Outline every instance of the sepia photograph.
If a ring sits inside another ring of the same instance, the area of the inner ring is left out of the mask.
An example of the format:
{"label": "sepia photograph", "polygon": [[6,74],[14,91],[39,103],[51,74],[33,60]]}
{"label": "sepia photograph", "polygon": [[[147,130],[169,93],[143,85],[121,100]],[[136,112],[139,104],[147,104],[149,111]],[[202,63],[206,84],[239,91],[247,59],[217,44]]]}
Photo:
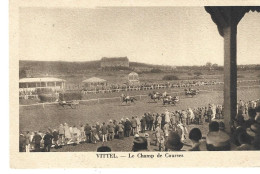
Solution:
{"label": "sepia photograph", "polygon": [[[17,137],[14,149],[24,157],[34,155],[57,154],[81,152],[95,152],[95,160],[101,158],[127,158],[150,159],[157,158],[161,155],[165,158],[183,158],[189,154],[208,152],[210,154],[219,151],[224,152],[228,151],[254,153],[256,161],[251,165],[259,165],[260,159],[257,155],[260,149],[260,10],[260,6],[108,6],[84,7],[42,6],[20,6],[17,11],[17,26],[15,35],[18,39],[16,53],[17,70],[12,75],[17,79],[11,82],[19,89],[12,90],[17,97],[13,100],[18,104],[16,118],[18,122],[12,136]],[[119,155],[123,151],[128,155]]]}

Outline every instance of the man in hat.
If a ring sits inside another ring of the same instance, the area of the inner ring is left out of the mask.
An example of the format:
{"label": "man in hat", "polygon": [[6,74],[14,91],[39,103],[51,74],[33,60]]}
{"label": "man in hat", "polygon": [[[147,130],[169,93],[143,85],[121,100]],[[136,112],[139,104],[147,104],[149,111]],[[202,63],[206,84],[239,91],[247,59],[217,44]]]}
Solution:
{"label": "man in hat", "polygon": [[53,136],[48,132],[50,131],[47,131],[43,139],[44,141],[44,151],[46,152],[50,152],[50,150],[52,143]]}
{"label": "man in hat", "polygon": [[126,137],[129,137],[130,135],[131,128],[132,126],[130,121],[127,117],[126,120],[124,127],[125,127],[126,135]]}
{"label": "man in hat", "polygon": [[106,124],[105,126],[105,122],[103,122],[103,125],[101,127],[102,141],[103,143],[106,142],[107,142],[107,136],[108,130]]}
{"label": "man in hat", "polygon": [[25,149],[26,143],[26,139],[24,135],[24,134],[21,133],[19,137],[19,152],[23,152],[27,151]]}
{"label": "man in hat", "polygon": [[160,139],[162,132],[161,128],[159,124],[157,124],[154,134],[155,134],[156,141],[155,145],[158,146],[160,142]]}
{"label": "man in hat", "polygon": [[173,131],[169,133],[169,136],[167,141],[166,142],[165,148],[167,148],[164,150],[169,151],[179,151],[182,149],[183,145],[183,142],[182,144],[181,139],[178,133]]}
{"label": "man in hat", "polygon": [[27,131],[25,136],[26,142],[26,147],[25,145],[26,151],[26,152],[30,152],[30,142],[31,144],[30,140],[31,136],[29,131]]}
{"label": "man in hat", "polygon": [[34,134],[32,141],[32,143],[33,141],[35,145],[34,146],[36,152],[39,152],[40,150],[41,143],[42,137],[37,133],[39,132],[35,131]]}
{"label": "man in hat", "polygon": [[165,124],[170,123],[170,113],[166,108],[165,115]]}
{"label": "man in hat", "polygon": [[58,131],[59,133],[59,144],[64,144],[65,134],[65,132],[63,124],[60,124]]}
{"label": "man in hat", "polygon": [[137,136],[139,137],[135,137],[133,143],[132,151],[136,152],[139,151],[148,151],[147,142],[146,138],[144,137]]}
{"label": "man in hat", "polygon": [[189,136],[189,138],[192,142],[192,148],[188,150],[191,151],[200,151],[200,147],[198,146],[200,146],[200,142],[199,141],[201,140],[202,136],[202,134],[199,128],[194,128],[190,131]]}
{"label": "man in hat", "polygon": [[137,132],[137,119],[136,121],[135,117],[132,117],[131,121],[132,129],[132,135],[135,135]]}
{"label": "man in hat", "polygon": [[208,122],[210,123],[211,122],[213,113],[211,105],[209,105],[207,112]]}
{"label": "man in hat", "polygon": [[208,133],[206,139],[206,146],[208,151],[230,151],[231,147],[231,144],[230,137],[226,132],[222,131],[212,131]]}
{"label": "man in hat", "polygon": [[109,120],[109,124],[107,125],[108,131],[108,140],[111,141],[114,139],[114,127],[115,127],[112,120]]}
{"label": "man in hat", "polygon": [[84,129],[86,137],[86,141],[87,143],[91,143],[91,127],[87,122],[86,125]]}
{"label": "man in hat", "polygon": [[140,119],[141,127],[141,133],[144,133],[145,132],[146,120],[144,116],[143,115],[141,121]]}

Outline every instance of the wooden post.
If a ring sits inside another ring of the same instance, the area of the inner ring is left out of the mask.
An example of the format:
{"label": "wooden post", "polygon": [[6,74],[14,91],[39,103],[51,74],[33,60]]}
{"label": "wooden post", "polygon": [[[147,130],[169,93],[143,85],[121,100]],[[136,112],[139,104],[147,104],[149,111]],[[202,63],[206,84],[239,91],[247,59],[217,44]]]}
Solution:
{"label": "wooden post", "polygon": [[236,40],[237,32],[237,26],[236,24],[232,24],[228,27],[224,28],[224,80],[224,121],[227,133],[228,132],[230,132],[230,126],[228,126],[232,123],[236,116],[237,112],[237,63],[236,65],[237,60],[236,56],[237,38]]}

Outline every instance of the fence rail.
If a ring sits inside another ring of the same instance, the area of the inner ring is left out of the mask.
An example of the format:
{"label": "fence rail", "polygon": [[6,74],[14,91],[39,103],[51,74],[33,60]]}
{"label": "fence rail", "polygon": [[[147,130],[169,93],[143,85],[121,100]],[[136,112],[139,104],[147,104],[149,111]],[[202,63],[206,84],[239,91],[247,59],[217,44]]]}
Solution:
{"label": "fence rail", "polygon": [[[98,103],[99,103],[104,100],[110,100],[117,99],[121,101],[121,97],[113,97],[109,98],[101,98],[93,99],[83,100],[79,100],[80,103],[84,102],[88,102],[95,101]],[[44,109],[45,105],[49,105],[58,104],[58,102],[49,102],[47,103],[39,103],[27,105],[18,105],[21,107],[38,106],[42,106]],[[135,97],[140,99],[140,100],[145,97],[146,98],[150,97],[146,94],[142,94],[138,95],[134,95],[130,97]],[[260,87],[260,85],[254,85],[250,86],[241,86],[236,88],[245,88],[249,89],[251,88]],[[218,90],[212,89],[210,90],[201,90],[199,91],[206,92],[220,92],[223,90]],[[180,96],[180,95],[184,95],[185,93],[182,91],[178,92],[169,92],[169,94],[176,94]]]}

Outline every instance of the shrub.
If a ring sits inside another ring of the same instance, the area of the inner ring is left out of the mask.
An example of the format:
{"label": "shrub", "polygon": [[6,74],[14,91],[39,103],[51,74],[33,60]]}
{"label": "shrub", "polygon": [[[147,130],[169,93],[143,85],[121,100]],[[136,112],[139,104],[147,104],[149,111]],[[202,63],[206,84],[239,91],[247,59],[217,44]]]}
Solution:
{"label": "shrub", "polygon": [[153,73],[159,73],[164,72],[162,70],[157,68],[153,68],[153,70],[152,68],[150,72]]}
{"label": "shrub", "polygon": [[50,94],[42,94],[38,95],[38,96],[41,102],[53,102],[57,99],[56,98],[54,95]]}
{"label": "shrub", "polygon": [[179,78],[177,76],[173,75],[165,75],[163,78],[163,80],[179,80]]}
{"label": "shrub", "polygon": [[202,73],[198,71],[193,73],[195,74],[194,75],[198,76],[202,75]]}
{"label": "shrub", "polygon": [[75,100],[82,100],[83,96],[82,97],[82,93],[78,92],[67,92],[65,93],[59,93],[59,99],[62,100],[66,101]]}
{"label": "shrub", "polygon": [[193,73],[188,73],[189,76],[193,75],[191,74]]}

